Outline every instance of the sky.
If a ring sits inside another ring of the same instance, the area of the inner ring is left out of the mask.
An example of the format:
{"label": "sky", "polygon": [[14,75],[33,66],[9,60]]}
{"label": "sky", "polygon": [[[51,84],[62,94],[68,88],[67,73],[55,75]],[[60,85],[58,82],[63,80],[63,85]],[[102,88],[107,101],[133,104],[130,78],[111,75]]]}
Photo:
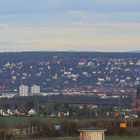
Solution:
{"label": "sky", "polygon": [[0,52],[23,51],[103,51],[101,52],[108,51],[114,52],[139,51],[140,49],[140,0],[0,0]]}

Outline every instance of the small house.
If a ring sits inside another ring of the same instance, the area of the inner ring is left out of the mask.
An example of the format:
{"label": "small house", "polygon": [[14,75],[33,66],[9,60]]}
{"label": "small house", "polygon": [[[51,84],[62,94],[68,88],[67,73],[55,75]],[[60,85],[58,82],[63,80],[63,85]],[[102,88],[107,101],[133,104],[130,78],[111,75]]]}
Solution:
{"label": "small house", "polygon": [[93,127],[89,127],[91,128],[86,128],[78,130],[80,131],[80,140],[105,140],[105,133],[106,129],[97,128]]}

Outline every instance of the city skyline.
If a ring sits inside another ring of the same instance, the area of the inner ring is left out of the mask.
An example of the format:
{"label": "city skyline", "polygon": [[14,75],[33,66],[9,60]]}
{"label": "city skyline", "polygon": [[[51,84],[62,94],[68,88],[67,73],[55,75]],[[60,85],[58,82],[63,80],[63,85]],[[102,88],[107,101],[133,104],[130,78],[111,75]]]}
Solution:
{"label": "city skyline", "polygon": [[116,1],[109,0],[103,1],[105,0],[96,1],[98,0],[85,0],[87,1],[75,0],[68,1],[64,0],[55,0],[51,1],[47,0],[32,0],[28,1],[22,0],[0,0],[0,52],[11,51],[66,51],[70,50],[75,51],[111,51],[124,52],[135,51],[140,50],[140,39],[139,41],[140,33],[140,2],[136,0],[114,0]]}

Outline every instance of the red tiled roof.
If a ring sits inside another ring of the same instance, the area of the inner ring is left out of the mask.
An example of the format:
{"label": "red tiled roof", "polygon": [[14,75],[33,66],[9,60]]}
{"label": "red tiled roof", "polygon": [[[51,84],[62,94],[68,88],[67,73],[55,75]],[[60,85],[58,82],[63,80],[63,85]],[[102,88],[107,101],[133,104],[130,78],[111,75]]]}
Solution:
{"label": "red tiled roof", "polygon": [[134,100],[132,103],[132,105],[140,105],[140,100]]}

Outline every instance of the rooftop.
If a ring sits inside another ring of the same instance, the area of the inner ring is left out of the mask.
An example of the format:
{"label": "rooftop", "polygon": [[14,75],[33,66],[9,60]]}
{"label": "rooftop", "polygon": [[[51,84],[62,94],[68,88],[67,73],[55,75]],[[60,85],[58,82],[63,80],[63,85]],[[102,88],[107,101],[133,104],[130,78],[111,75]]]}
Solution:
{"label": "rooftop", "polygon": [[102,128],[90,127],[89,128],[85,128],[78,130],[81,131],[108,131],[106,129]]}

